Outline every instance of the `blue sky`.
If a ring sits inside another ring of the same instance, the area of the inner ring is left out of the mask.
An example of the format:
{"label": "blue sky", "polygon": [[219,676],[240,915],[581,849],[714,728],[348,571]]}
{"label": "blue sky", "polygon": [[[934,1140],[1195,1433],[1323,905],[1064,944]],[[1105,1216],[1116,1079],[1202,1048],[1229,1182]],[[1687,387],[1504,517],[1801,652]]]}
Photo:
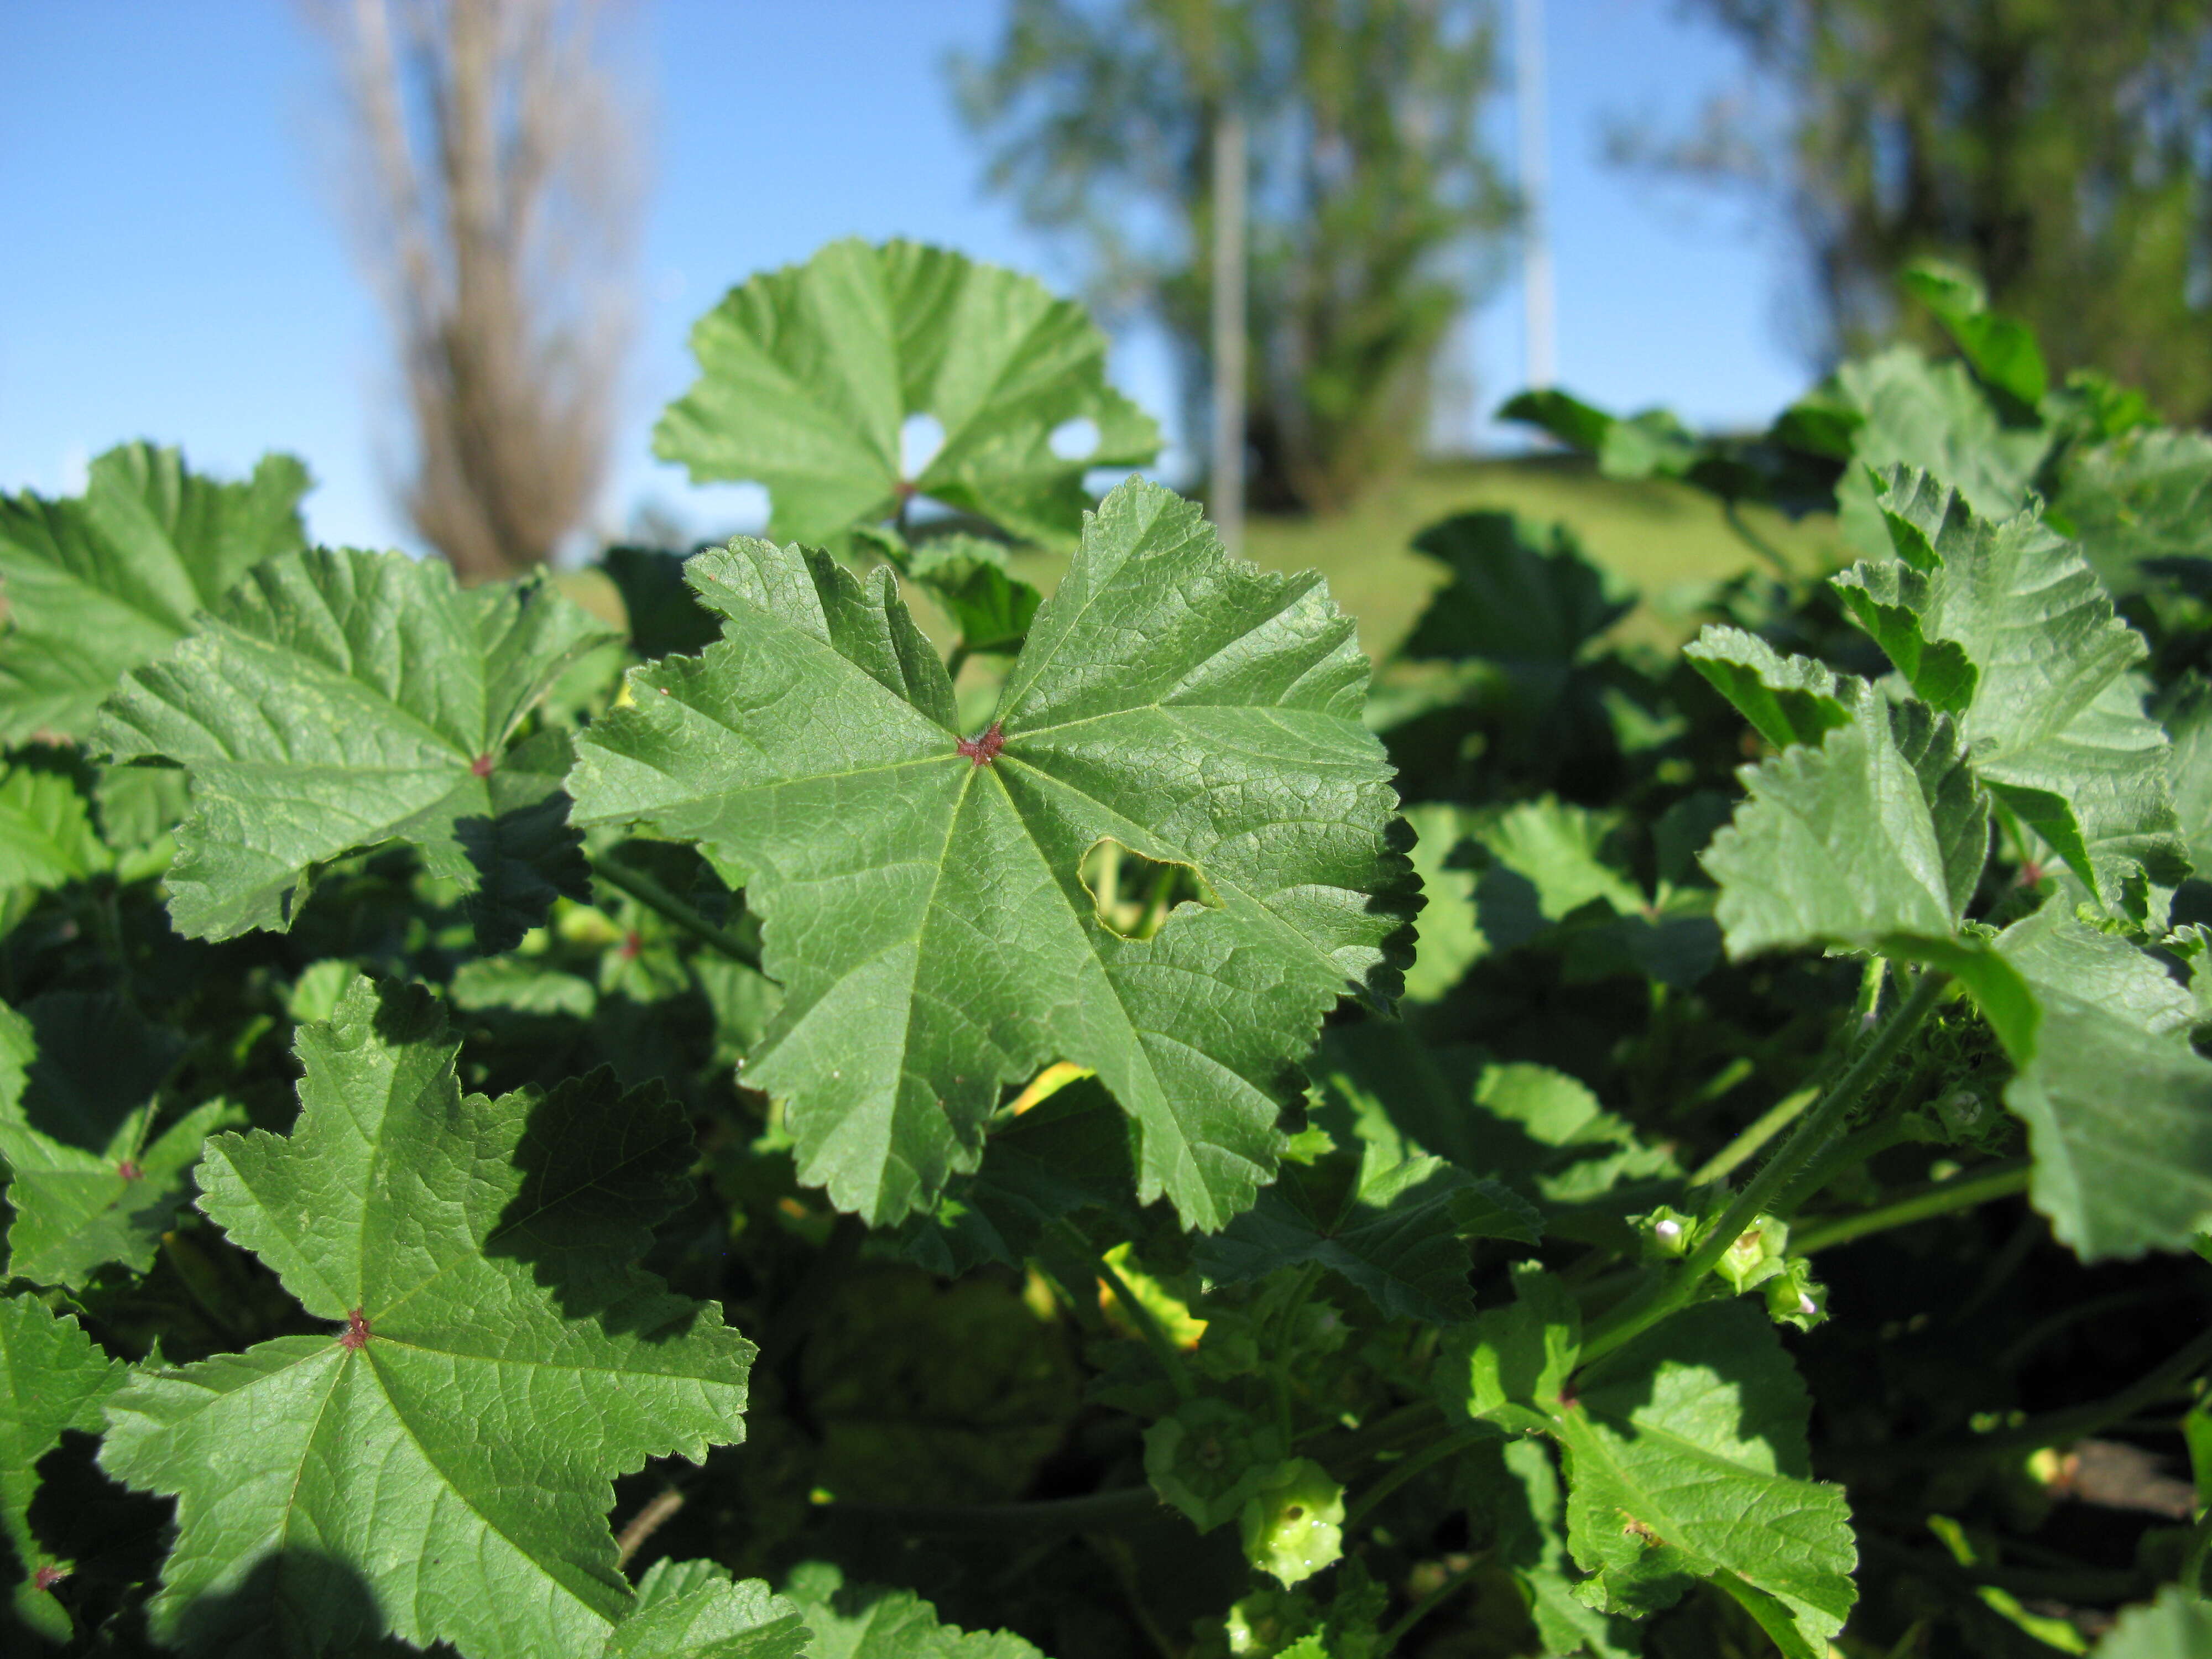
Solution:
{"label": "blue sky", "polygon": [[[73,489],[89,455],[135,435],[182,444],[196,465],[237,472],[272,447],[304,455],[320,483],[307,507],[318,540],[413,545],[386,491],[386,460],[404,450],[379,317],[352,265],[333,202],[335,125],[331,68],[290,0],[0,0],[0,55],[11,66],[9,97],[0,102],[0,196],[12,234],[0,275],[0,489]],[[696,489],[648,453],[652,417],[690,378],[684,331],[730,284],[843,234],[926,238],[1066,284],[1073,267],[980,186],[981,152],[956,119],[941,66],[948,51],[986,49],[1000,27],[1000,0],[643,0],[640,54],[656,111],[640,328],[602,519],[611,529],[647,501],[706,532],[744,516],[741,495]],[[1751,229],[1741,206],[1661,190],[1603,163],[1605,124],[1624,118],[1678,123],[1741,70],[1727,43],[1678,16],[1673,0],[1549,0],[1547,29],[1560,382],[1610,407],[1668,402],[1695,422],[1739,424],[1765,418],[1807,378],[1780,325],[1787,245]],[[1518,292],[1509,286],[1467,330],[1468,365],[1486,409],[1516,387],[1521,364]],[[1129,392],[1164,416],[1170,390],[1158,343],[1135,337],[1117,346],[1117,374]],[[1510,162],[1510,111],[1497,124]]]}

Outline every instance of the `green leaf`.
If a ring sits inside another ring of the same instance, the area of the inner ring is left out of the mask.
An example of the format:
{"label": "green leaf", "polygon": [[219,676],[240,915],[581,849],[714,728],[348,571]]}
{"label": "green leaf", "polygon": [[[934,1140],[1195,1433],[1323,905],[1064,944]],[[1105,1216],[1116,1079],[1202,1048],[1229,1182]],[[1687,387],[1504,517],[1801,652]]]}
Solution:
{"label": "green leaf", "polygon": [[1529,1264],[1512,1269],[1516,1300],[1508,1306],[1484,1310],[1473,1322],[1447,1334],[1437,1370],[1435,1389],[1448,1413],[1492,1422],[1514,1431],[1557,1433],[1569,1380],[1577,1362],[1581,1342],[1581,1315],[1571,1294],[1556,1277]]}
{"label": "green leaf", "polygon": [[22,1578],[14,1590],[14,1611],[31,1628],[58,1641],[70,1636],[70,1620],[58,1601],[38,1584],[39,1575],[65,1576],[71,1564],[44,1550],[30,1525],[29,1512],[40,1485],[36,1466],[70,1429],[96,1435],[103,1425],[101,1403],[123,1383],[128,1368],[100,1352],[72,1316],[58,1317],[34,1297],[17,1295],[0,1297],[0,1522]]}
{"label": "green leaf", "polygon": [[[1055,547],[1073,544],[1089,501],[1083,477],[1091,467],[1138,467],[1153,459],[1160,444],[1155,424],[1104,381],[1106,339],[1076,302],[1055,299],[1036,282],[942,249],[896,240],[877,246],[851,239],[827,246],[807,264],[761,275],[732,291],[692,330],[702,378],[664,413],[655,432],[655,453],[689,466],[693,481],[751,480],[769,488],[771,538],[835,544],[855,526],[890,517],[913,492],[981,515],[1016,535]],[[942,428],[942,445],[912,478],[903,475],[901,428],[911,415],[931,415]],[[1054,453],[1054,433],[1077,420],[1096,426],[1097,445],[1080,457]]]}
{"label": "green leaf", "polygon": [[1562,527],[1554,526],[1547,545],[1510,513],[1480,512],[1456,515],[1421,532],[1413,547],[1449,567],[1453,580],[1436,595],[1407,639],[1403,653],[1414,659],[1459,660],[1474,658],[1498,663],[1534,686],[1559,679],[1590,641],[1626,615],[1635,605],[1600,568],[1584,558]]}
{"label": "green leaf", "polygon": [[700,605],[683,577],[683,554],[629,545],[610,547],[603,557],[602,566],[623,598],[632,647],[644,659],[698,652],[720,635],[714,616]]}
{"label": "green leaf", "polygon": [[2027,406],[2037,405],[2049,389],[2049,374],[2033,331],[2021,322],[1989,309],[1987,292],[1978,277],[1966,270],[1938,260],[1922,260],[1907,268],[1900,280],[1905,289],[1923,301],[1952,335],[1978,377]]}
{"label": "green leaf", "polygon": [[1928,477],[1895,471],[1879,500],[1900,556],[1896,562],[1860,566],[1836,579],[1837,590],[1926,702],[1957,714],[1976,775],[1998,799],[2050,843],[2107,908],[2142,920],[2148,883],[2172,886],[2187,873],[2166,779],[2166,737],[2146,714],[2129,672],[2147,653],[2142,639],[2122,621],[2077,550],[2029,512],[1993,524],[1973,515],[1956,494]]}
{"label": "green leaf", "polygon": [[2196,1053],[2189,1038],[2197,1018],[2195,998],[2154,959],[2126,941],[2086,927],[2055,903],[2006,931],[1996,948],[2032,990],[2037,1014],[2031,1039],[2007,1042],[2018,1072],[2005,1091],[2007,1103],[2027,1123],[2034,1163],[2030,1196],[2060,1239],[2087,1260],[2136,1256],[2149,1249],[2181,1249],[2212,1222],[2212,1064]]}
{"label": "green leaf", "polygon": [[812,1638],[807,1650],[808,1659],[1042,1659],[1034,1645],[1006,1632],[969,1632],[939,1623],[932,1607],[912,1592],[845,1584],[837,1567],[810,1561],[794,1570],[782,1593],[800,1608]]}
{"label": "green leaf", "polygon": [[1178,1510],[1203,1534],[1240,1517],[1246,1502],[1259,1493],[1288,1450],[1278,1429],[1227,1401],[1210,1395],[1180,1401],[1172,1413],[1149,1425],[1144,1432],[1146,1477],[1163,1502]]}
{"label": "green leaf", "polygon": [[1717,914],[1732,957],[1815,943],[1889,949],[1888,941],[1946,941],[1954,935],[1987,857],[1987,803],[1966,763],[1956,723],[1916,703],[1887,704],[1857,684],[1847,682],[1853,717],[1813,744],[1800,744],[1739,774],[1749,792],[1730,825],[1716,834],[1702,860],[1721,888]]}
{"label": "green leaf", "polygon": [[1037,588],[1008,574],[1003,545],[973,536],[956,535],[931,539],[915,550],[905,573],[927,592],[960,630],[960,646],[966,652],[1018,653],[1042,599]]}
{"label": "green leaf", "polygon": [[2212,1604],[2173,1584],[2162,1587],[2154,1602],[2125,1608],[2094,1650],[2097,1659],[2199,1659],[2212,1650]]}
{"label": "green leaf", "polygon": [[[1660,1324],[1583,1372],[1575,1402],[1553,1413],[1554,1431],[1567,1455],[1570,1542],[1578,1563],[1595,1576],[1580,1591],[1586,1601],[1611,1612],[1644,1613],[1673,1605],[1696,1578],[1714,1579],[1744,1601],[1794,1659],[1819,1659],[1854,1603],[1856,1552],[1844,1491],[1810,1480],[1806,1438],[1808,1395],[1763,1312],[1744,1302],[1697,1305]],[[1735,1580],[1777,1607],[1745,1597]]]}
{"label": "green leaf", "polygon": [[112,868],[113,858],[94,827],[89,802],[84,790],[86,768],[70,753],[38,746],[16,752],[0,770],[0,890],[20,887],[48,888],[88,878]]}
{"label": "green leaf", "polygon": [[1461,1457],[1477,1511],[1491,1514],[1497,1528],[1492,1551],[1518,1582],[1545,1653],[1605,1659],[1631,1659],[1642,1650],[1638,1630],[1630,1621],[1601,1613],[1577,1599],[1573,1592],[1580,1577],[1574,1567],[1565,1538],[1565,1496],[1551,1449],[1538,1439],[1525,1437],[1476,1445]]}
{"label": "green leaf", "polygon": [[174,1121],[149,1144],[142,1144],[154,1115],[151,1106],[132,1115],[109,1146],[95,1151],[58,1140],[9,1115],[0,1115],[0,1153],[8,1170],[7,1202],[15,1213],[7,1235],[9,1274],[40,1284],[82,1289],[100,1267],[118,1263],[138,1273],[148,1270],[185,1195],[185,1186],[210,1133],[246,1121],[245,1109],[224,1100],[208,1102]]}
{"label": "green leaf", "polygon": [[1429,802],[1408,806],[1403,814],[1418,836],[1410,856],[1425,896],[1414,962],[1406,973],[1404,995],[1408,1002],[1433,1002],[1452,989],[1488,949],[1488,943],[1476,920],[1475,900],[1479,872],[1453,861],[1474,820],[1467,810],[1449,803]]}
{"label": "green leaf", "polygon": [[808,1632],[801,1612],[793,1601],[772,1595],[765,1581],[732,1581],[727,1570],[707,1560],[678,1563],[664,1558],[646,1573],[638,1584],[636,1604],[607,1639],[604,1659],[799,1659],[807,1650]]}
{"label": "green leaf", "polygon": [[1394,1162],[1370,1143],[1362,1155],[1357,1187],[1346,1197],[1293,1166],[1218,1236],[1198,1243],[1192,1260],[1212,1284],[1246,1283],[1284,1268],[1318,1261],[1368,1295],[1385,1316],[1442,1324],[1466,1319],[1473,1313],[1467,1278],[1472,1263],[1465,1241],[1474,1237],[1505,1238],[1534,1245],[1542,1226],[1534,1208],[1503,1185],[1477,1179],[1438,1158],[1417,1156]]}
{"label": "green leaf", "polygon": [[2212,439],[2199,432],[2150,427],[2071,452],[2051,510],[2069,526],[2087,560],[2110,592],[2122,595],[2137,592],[2162,577],[2195,573],[2197,585],[2212,553]]}
{"label": "green leaf", "polygon": [[1962,362],[1930,363],[1911,348],[1898,347],[1843,366],[1834,378],[1838,403],[1862,416],[1850,438],[1856,466],[1847,471],[1838,491],[1839,513],[1847,538],[1870,556],[1880,556],[1888,544],[1872,497],[1879,491],[1868,475],[1900,465],[1928,472],[1952,484],[1981,515],[1994,519],[2016,513],[2050,444],[2049,434],[2040,427],[2007,428]]}
{"label": "green leaf", "polygon": [[[882,569],[864,584],[824,556],[743,538],[691,561],[693,585],[727,620],[722,643],[631,675],[633,702],[589,728],[570,782],[580,822],[644,825],[754,872],[747,896],[784,1000],[745,1080],[783,1101],[804,1179],[878,1224],[931,1205],[952,1173],[974,1169],[1000,1091],[1062,1059],[1094,1071],[1139,1127],[1139,1196],[1168,1194],[1190,1224],[1214,1230],[1249,1204],[1275,1163],[1278,1114],[1304,1087],[1296,1068],[1328,1008],[1347,990],[1383,1000],[1398,989],[1411,868],[1389,840],[1394,803],[1379,746],[1358,722],[1368,665],[1318,578],[1269,576],[1225,557],[1194,506],[1139,481],[1107,498],[1054,598],[1040,611],[986,733],[959,737],[947,677]],[[1215,902],[1182,903],[1152,938],[1124,939],[1099,921],[1080,872],[1086,854],[1108,839],[1144,857],[1189,867]]]}
{"label": "green leaf", "polygon": [[1764,641],[1736,629],[1709,625],[1684,651],[1684,656],[1778,750],[1800,744],[1817,744],[1828,732],[1850,723],[1857,696],[1822,664],[1803,656],[1782,657]]}
{"label": "green leaf", "polygon": [[143,1370],[110,1404],[102,1466],[136,1488],[177,1497],[177,1541],[148,1616],[157,1638],[196,1652],[222,1651],[245,1631],[275,1626],[297,1644],[343,1645],[387,1632],[422,1647],[444,1639],[468,1656],[592,1650],[632,1605],[605,1521],[614,1474],[740,1439],[750,1345],[722,1327],[718,1308],[679,1297],[629,1265],[650,1243],[652,1223],[682,1198],[692,1146],[686,1118],[653,1086],[626,1093],[603,1071],[544,1095],[462,1096],[440,1006],[422,989],[355,981],[328,1022],[300,1031],[301,1112],[292,1134],[217,1135],[207,1143],[201,1206],[240,1245],[253,1250],[331,1334],[286,1336],[197,1364]]}
{"label": "green leaf", "polygon": [[609,635],[541,576],[462,591],[444,563],[388,554],[318,550],[265,562],[165,659],[134,672],[101,713],[96,739],[118,759],[162,757],[191,769],[193,810],[176,833],[181,853],[168,876],[173,922],[187,937],[223,940],[254,928],[289,930],[319,865],[352,850],[404,841],[417,847],[430,873],[454,881],[469,897],[483,947],[504,950],[539,919],[556,891],[583,896],[583,866],[559,790],[568,761],[564,738],[550,731],[508,746],[525,715],[565,668]]}
{"label": "green leaf", "polygon": [[195,611],[212,607],[257,562],[305,544],[296,504],[311,483],[303,465],[287,455],[264,456],[248,482],[223,483],[187,471],[179,452],[137,442],[109,451],[91,462],[84,495],[53,501],[32,494],[0,497],[0,586],[4,586],[9,628],[0,637],[0,739],[13,744],[39,734],[79,737],[89,731],[95,711],[126,672],[160,655],[192,629]]}

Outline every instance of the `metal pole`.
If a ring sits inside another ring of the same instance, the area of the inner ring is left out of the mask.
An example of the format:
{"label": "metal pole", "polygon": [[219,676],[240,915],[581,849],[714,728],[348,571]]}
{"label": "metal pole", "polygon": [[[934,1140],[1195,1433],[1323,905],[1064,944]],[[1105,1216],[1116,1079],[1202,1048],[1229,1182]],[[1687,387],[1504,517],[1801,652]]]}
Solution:
{"label": "metal pole", "polygon": [[1216,118],[1212,145],[1213,218],[1211,321],[1213,369],[1209,502],[1212,516],[1225,547],[1232,553],[1241,552],[1244,522],[1247,358],[1246,276],[1245,273],[1247,143],[1242,115],[1226,107]]}
{"label": "metal pole", "polygon": [[1545,88],[1544,0],[1515,0],[1515,64],[1518,124],[1518,170],[1525,214],[1523,237],[1524,374],[1529,388],[1550,387],[1556,377],[1553,272],[1548,228],[1548,143]]}

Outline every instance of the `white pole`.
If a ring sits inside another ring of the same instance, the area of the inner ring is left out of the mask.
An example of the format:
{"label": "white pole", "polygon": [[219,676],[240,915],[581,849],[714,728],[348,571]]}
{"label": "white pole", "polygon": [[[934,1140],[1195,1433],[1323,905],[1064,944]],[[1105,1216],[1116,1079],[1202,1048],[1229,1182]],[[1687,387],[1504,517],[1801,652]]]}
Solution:
{"label": "white pole", "polygon": [[1545,88],[1544,0],[1515,0],[1515,68],[1518,121],[1518,171],[1526,216],[1523,237],[1524,376],[1531,389],[1550,387],[1556,376],[1554,289],[1548,221],[1548,145]]}
{"label": "white pole", "polygon": [[1212,272],[1212,409],[1209,503],[1213,521],[1228,551],[1241,552],[1244,523],[1247,343],[1245,250],[1247,149],[1244,124],[1241,115],[1226,108],[1215,121],[1212,160],[1214,204]]}

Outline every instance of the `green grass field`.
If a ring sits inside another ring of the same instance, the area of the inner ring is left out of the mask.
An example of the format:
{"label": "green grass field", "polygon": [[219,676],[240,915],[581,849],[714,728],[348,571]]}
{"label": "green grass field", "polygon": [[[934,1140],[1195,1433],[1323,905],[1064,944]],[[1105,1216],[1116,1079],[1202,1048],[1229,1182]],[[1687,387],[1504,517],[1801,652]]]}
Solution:
{"label": "green grass field", "polygon": [[[1362,641],[1378,661],[1395,649],[1445,573],[1437,562],[1411,550],[1411,539],[1422,527],[1455,514],[1480,509],[1510,510],[1540,526],[1565,522],[1590,556],[1640,593],[1644,603],[1622,629],[1654,641],[1679,641],[1692,630],[1687,614],[1709,586],[1759,562],[1711,498],[1685,486],[1662,481],[1630,482],[1603,478],[1577,457],[1547,457],[1434,465],[1376,491],[1350,514],[1328,519],[1258,519],[1249,526],[1246,555],[1269,569],[1322,569],[1337,600],[1360,618]],[[1752,530],[1794,563],[1810,568],[1839,557],[1831,520],[1812,520],[1796,525],[1762,508],[1745,514]]]}

